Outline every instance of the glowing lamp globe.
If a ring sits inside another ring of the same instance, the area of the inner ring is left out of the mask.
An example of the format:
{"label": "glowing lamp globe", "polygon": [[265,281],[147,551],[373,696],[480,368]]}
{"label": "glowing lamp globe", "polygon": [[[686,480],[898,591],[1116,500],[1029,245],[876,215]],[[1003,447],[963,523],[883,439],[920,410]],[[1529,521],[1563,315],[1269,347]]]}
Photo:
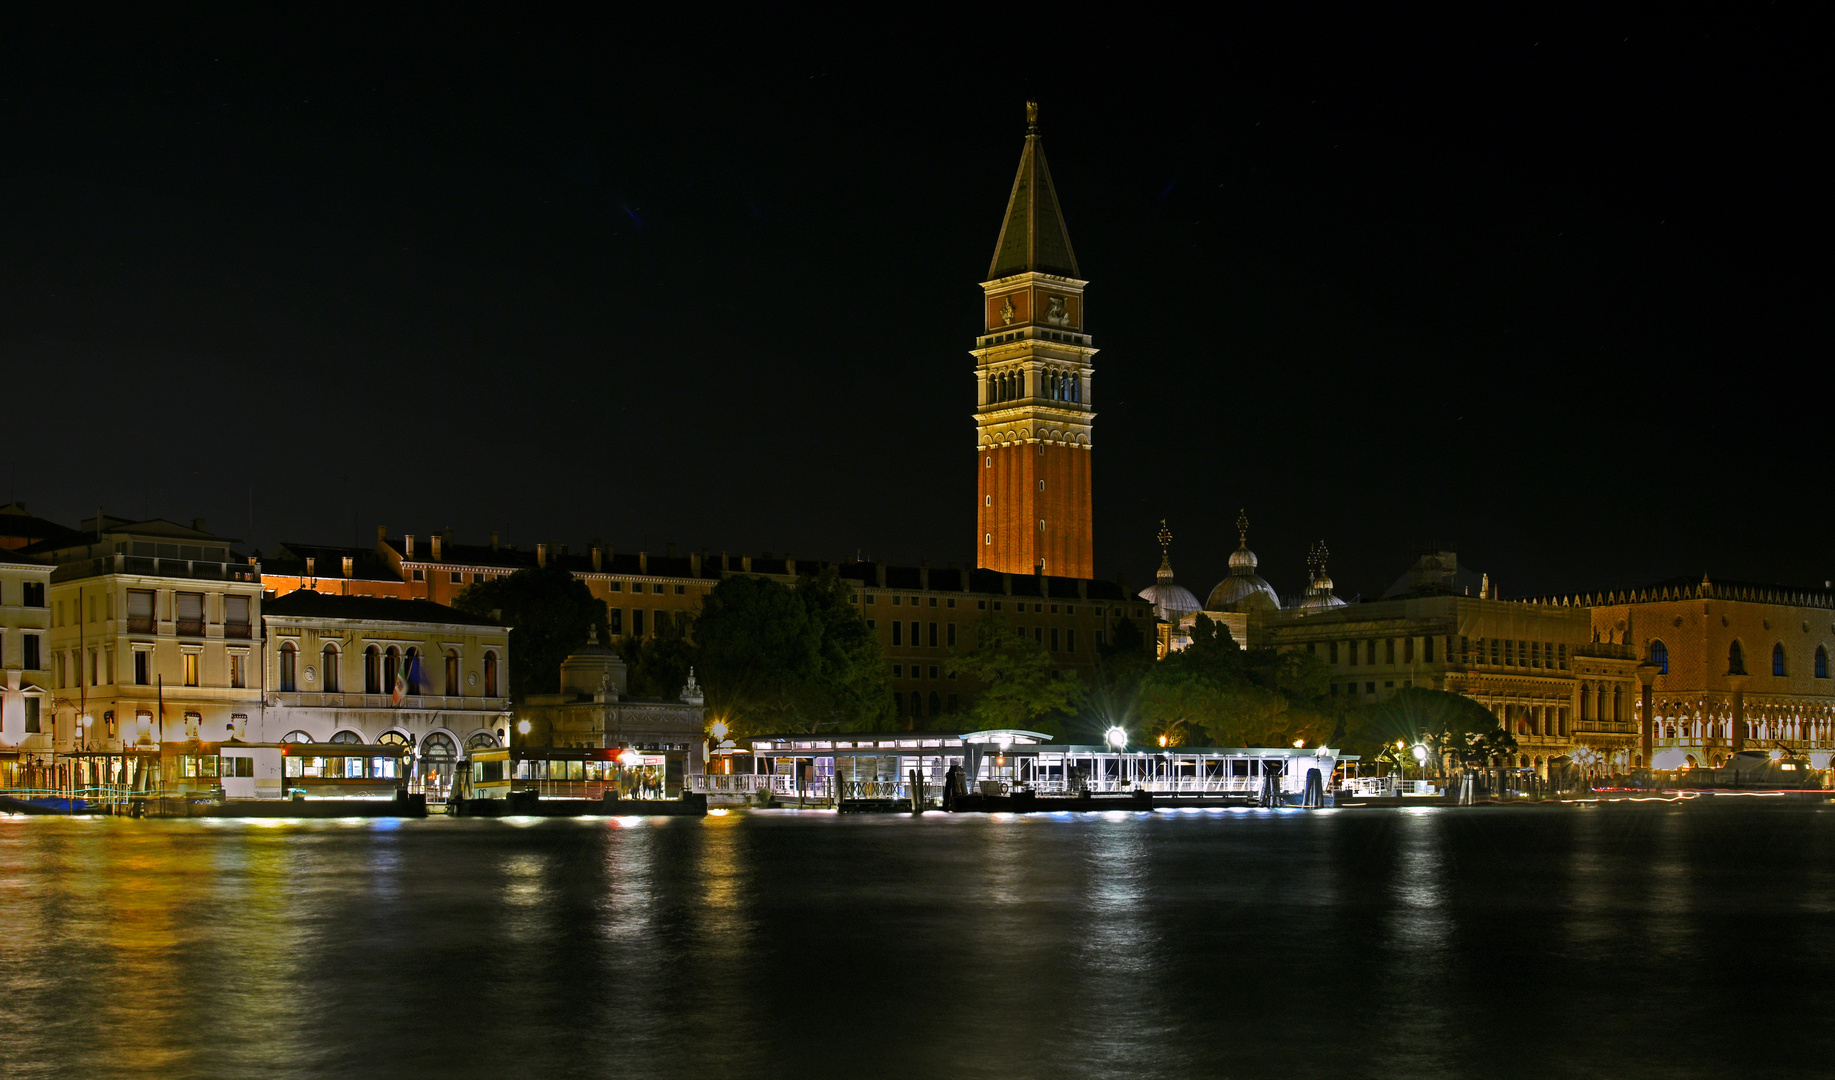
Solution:
{"label": "glowing lamp globe", "polygon": [[1127,732],[1121,726],[1112,726],[1105,732],[1105,741],[1116,751],[1123,749],[1127,743]]}

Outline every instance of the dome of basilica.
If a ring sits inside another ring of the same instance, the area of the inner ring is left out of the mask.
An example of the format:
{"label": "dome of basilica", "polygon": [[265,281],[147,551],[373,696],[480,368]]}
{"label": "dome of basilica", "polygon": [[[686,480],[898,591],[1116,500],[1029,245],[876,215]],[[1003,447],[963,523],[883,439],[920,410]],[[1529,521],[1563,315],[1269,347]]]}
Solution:
{"label": "dome of basilica", "polygon": [[1256,574],[1259,559],[1247,548],[1246,535],[1248,524],[1246,515],[1239,517],[1238,524],[1241,541],[1238,549],[1229,558],[1230,574],[1213,589],[1205,605],[1206,610],[1245,612],[1251,610],[1271,610],[1280,608],[1280,598],[1271,585]]}
{"label": "dome of basilica", "polygon": [[1171,535],[1163,519],[1158,538],[1162,547],[1162,563],[1157,573],[1154,585],[1140,591],[1137,595],[1153,604],[1156,619],[1177,624],[1184,616],[1203,609],[1193,592],[1175,582],[1169,559],[1169,547]]}

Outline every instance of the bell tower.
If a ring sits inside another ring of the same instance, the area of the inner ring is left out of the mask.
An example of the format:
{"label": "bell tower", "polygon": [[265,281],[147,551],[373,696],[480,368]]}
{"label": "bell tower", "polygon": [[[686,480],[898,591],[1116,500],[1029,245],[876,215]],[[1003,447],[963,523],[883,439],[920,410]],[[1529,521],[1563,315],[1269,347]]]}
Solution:
{"label": "bell tower", "polygon": [[1089,578],[1094,575],[1091,463],[1093,347],[1084,322],[1084,288],[1042,148],[1035,103],[1027,103],[1028,133],[984,290],[984,330],[971,353],[975,358],[978,499],[977,566],[1006,572]]}

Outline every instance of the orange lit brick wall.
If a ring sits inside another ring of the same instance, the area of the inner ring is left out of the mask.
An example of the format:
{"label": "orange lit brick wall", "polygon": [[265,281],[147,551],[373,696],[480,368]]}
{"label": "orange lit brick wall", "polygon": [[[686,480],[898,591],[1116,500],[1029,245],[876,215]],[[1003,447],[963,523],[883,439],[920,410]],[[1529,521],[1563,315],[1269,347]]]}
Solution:
{"label": "orange lit brick wall", "polygon": [[978,477],[978,528],[976,538],[980,566],[1008,573],[1031,574],[1043,559],[1047,575],[1093,578],[1093,518],[1089,450],[1060,444],[1044,443],[1010,445],[979,451],[976,458]]}

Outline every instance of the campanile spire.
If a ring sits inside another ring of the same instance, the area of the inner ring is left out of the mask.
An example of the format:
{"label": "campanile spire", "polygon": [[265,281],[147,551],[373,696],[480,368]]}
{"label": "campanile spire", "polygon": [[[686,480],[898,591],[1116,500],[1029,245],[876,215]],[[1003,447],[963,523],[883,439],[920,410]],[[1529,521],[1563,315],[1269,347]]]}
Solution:
{"label": "campanile spire", "polygon": [[973,350],[977,388],[978,566],[1009,572],[1092,578],[1094,571],[1091,481],[1092,359],[1096,352],[1084,327],[1082,280],[1042,147],[1036,103],[1028,102],[1026,139],[984,289],[984,331]]}

